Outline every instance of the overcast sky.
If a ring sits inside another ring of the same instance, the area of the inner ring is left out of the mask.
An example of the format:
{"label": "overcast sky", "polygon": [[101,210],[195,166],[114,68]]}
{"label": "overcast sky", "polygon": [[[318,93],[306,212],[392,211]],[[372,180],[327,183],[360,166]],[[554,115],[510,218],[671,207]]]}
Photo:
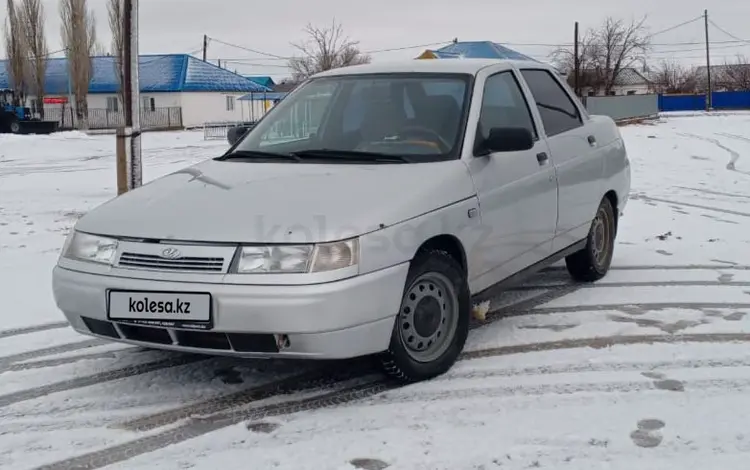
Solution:
{"label": "overcast sky", "polygon": [[[650,32],[657,32],[702,15],[704,8],[709,8],[709,18],[732,35],[750,40],[750,0],[571,0],[377,0],[317,0],[313,1],[293,0],[254,1],[242,0],[140,0],[140,53],[200,53],[203,33],[225,42],[284,57],[294,54],[290,42],[304,39],[303,29],[308,22],[318,25],[328,24],[334,16],[343,25],[348,36],[359,41],[363,50],[370,51],[449,41],[456,36],[461,40],[490,40],[501,43],[537,58],[545,59],[557,44],[572,42],[575,21],[579,21],[582,30],[597,26],[607,16],[625,19],[647,15]],[[704,38],[703,20],[653,37],[652,63],[667,58],[679,58],[686,63],[705,64],[705,53],[700,43]],[[284,61],[213,42],[208,47],[209,60],[229,60],[228,67],[244,73],[280,77],[288,75]],[[711,26],[712,63],[721,63],[741,52],[750,58],[750,42],[742,43]],[[48,38],[51,52],[60,48],[58,0],[43,0],[46,6]],[[88,0],[97,20],[99,41],[109,47],[110,38],[107,17],[106,0]],[[376,53],[372,55],[374,61],[414,57],[424,49],[419,47],[401,51]],[[1,1],[0,14],[5,18],[5,2]]]}

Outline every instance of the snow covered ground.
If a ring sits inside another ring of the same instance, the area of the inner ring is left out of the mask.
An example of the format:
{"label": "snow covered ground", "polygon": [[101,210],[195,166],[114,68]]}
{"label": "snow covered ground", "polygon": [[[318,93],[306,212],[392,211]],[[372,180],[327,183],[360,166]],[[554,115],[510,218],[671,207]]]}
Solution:
{"label": "snow covered ground", "polygon": [[[549,269],[520,288],[495,299],[486,325],[474,325],[465,355],[451,372],[433,381],[395,389],[364,362],[321,364],[196,357],[116,345],[78,335],[65,328],[52,300],[49,275],[66,232],[80,214],[112,197],[115,191],[114,138],[70,133],[44,137],[0,137],[0,468],[95,469],[357,469],[625,469],[746,468],[750,450],[750,229],[750,114],[696,115],[663,118],[658,124],[622,127],[633,164],[633,191],[619,234],[613,269],[605,279],[592,286],[572,285],[562,269]],[[203,142],[201,132],[144,134],[145,180],[149,180],[221,152],[225,142]]]}

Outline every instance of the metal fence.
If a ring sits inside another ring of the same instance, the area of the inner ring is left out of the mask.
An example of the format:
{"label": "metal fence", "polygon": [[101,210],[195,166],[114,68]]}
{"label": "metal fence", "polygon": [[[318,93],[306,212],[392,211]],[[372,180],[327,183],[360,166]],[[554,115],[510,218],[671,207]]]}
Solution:
{"label": "metal fence", "polygon": [[[140,118],[142,130],[165,130],[182,129],[182,107],[169,107],[167,108],[157,108],[153,110],[147,110],[141,109]],[[113,111],[106,109],[89,109],[88,111],[88,121],[89,129],[114,129],[124,126],[125,122],[123,110]],[[58,122],[60,130],[70,130],[75,128],[73,110],[68,108],[44,108],[44,120]]]}
{"label": "metal fence", "polygon": [[[698,111],[705,110],[706,104],[706,93],[699,94],[688,94],[660,95],[659,100],[659,104],[660,110],[665,112],[676,111]],[[711,104],[713,109],[723,110],[740,109],[750,109],[750,91],[725,91],[721,92],[713,92],[711,95],[712,100]]]}
{"label": "metal fence", "polygon": [[226,140],[228,136],[228,132],[230,128],[240,125],[253,125],[253,122],[233,121],[218,121],[214,122],[205,122],[203,126],[204,140]]}
{"label": "metal fence", "polygon": [[607,115],[617,121],[622,120],[654,116],[659,113],[659,95],[655,94],[647,94],[643,95],[603,96],[589,96],[583,97],[583,101],[589,113],[595,115]]}

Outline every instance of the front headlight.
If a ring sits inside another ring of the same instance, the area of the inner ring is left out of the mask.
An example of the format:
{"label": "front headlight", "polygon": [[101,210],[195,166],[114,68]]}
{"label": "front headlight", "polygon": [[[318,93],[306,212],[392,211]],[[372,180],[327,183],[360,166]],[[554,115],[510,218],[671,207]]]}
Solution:
{"label": "front headlight", "polygon": [[240,249],[236,272],[241,274],[316,273],[336,270],[358,265],[359,259],[359,244],[357,238],[343,241],[313,245],[246,246]]}
{"label": "front headlight", "polygon": [[118,244],[117,240],[88,234],[79,232],[74,232],[66,243],[64,254],[66,258],[109,265],[113,264]]}

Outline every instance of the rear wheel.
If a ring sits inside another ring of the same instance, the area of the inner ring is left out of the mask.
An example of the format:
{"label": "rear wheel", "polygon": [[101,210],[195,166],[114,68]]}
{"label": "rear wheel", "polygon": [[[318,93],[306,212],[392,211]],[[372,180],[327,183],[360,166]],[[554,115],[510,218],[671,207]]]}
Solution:
{"label": "rear wheel", "polygon": [[11,116],[8,126],[10,133],[15,134],[19,134],[21,130],[20,122],[19,122],[17,118]]}
{"label": "rear wheel", "polygon": [[613,257],[616,231],[616,224],[614,208],[606,196],[601,202],[590,228],[585,248],[565,258],[567,270],[575,280],[585,282],[593,282],[601,279],[607,274]]}
{"label": "rear wheel", "polygon": [[470,296],[465,274],[458,262],[447,253],[439,250],[431,250],[419,254],[413,261],[409,271],[399,313],[395,321],[389,348],[382,356],[381,361],[385,372],[400,381],[413,382],[424,380],[437,376],[449,370],[456,361],[464,346],[467,337],[470,317]]}

